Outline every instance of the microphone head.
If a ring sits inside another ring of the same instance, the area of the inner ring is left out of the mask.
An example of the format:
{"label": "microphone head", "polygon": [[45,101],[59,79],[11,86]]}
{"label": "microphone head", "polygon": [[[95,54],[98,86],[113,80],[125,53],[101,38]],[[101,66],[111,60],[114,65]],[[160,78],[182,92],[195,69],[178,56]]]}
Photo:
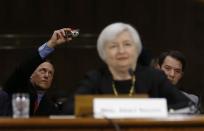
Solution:
{"label": "microphone head", "polygon": [[134,74],[134,70],[130,68],[128,71],[131,76],[135,75]]}

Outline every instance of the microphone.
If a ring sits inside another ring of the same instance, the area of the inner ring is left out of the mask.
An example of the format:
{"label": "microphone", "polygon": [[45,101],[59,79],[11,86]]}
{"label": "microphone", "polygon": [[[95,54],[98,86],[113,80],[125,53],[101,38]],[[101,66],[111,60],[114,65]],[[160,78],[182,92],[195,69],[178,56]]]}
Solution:
{"label": "microphone", "polygon": [[131,69],[128,69],[129,74],[132,76],[134,76],[134,70],[130,68]]}
{"label": "microphone", "polygon": [[75,29],[70,31],[65,31],[65,38],[71,38],[69,37],[74,38],[79,36],[79,29]]}

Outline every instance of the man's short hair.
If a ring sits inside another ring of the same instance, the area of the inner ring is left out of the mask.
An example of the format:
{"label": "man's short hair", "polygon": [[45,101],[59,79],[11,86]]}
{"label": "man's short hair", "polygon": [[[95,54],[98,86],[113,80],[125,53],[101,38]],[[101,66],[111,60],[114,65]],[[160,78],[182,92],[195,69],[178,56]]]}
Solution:
{"label": "man's short hair", "polygon": [[164,61],[167,56],[170,56],[177,60],[181,62],[182,66],[182,71],[184,71],[186,66],[186,59],[184,55],[179,51],[175,50],[169,50],[171,51],[163,52],[158,58],[158,63],[160,67],[162,65]]}

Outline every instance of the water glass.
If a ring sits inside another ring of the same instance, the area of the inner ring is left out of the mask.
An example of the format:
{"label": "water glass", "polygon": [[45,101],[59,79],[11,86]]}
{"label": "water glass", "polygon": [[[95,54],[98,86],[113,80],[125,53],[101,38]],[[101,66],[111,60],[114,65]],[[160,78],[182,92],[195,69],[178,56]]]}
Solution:
{"label": "water glass", "polygon": [[30,103],[29,94],[25,93],[15,93],[17,94],[13,94],[12,97],[12,104],[13,114],[13,118],[29,118],[29,111]]}

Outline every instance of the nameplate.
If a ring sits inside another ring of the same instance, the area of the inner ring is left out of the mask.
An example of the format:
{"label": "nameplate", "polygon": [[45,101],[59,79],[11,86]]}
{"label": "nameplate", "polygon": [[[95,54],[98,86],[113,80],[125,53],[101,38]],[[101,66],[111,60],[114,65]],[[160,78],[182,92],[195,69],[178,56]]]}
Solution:
{"label": "nameplate", "polygon": [[140,118],[159,117],[167,117],[168,115],[167,108],[167,104],[166,99],[162,98],[95,98],[93,101],[93,108],[94,118]]}

